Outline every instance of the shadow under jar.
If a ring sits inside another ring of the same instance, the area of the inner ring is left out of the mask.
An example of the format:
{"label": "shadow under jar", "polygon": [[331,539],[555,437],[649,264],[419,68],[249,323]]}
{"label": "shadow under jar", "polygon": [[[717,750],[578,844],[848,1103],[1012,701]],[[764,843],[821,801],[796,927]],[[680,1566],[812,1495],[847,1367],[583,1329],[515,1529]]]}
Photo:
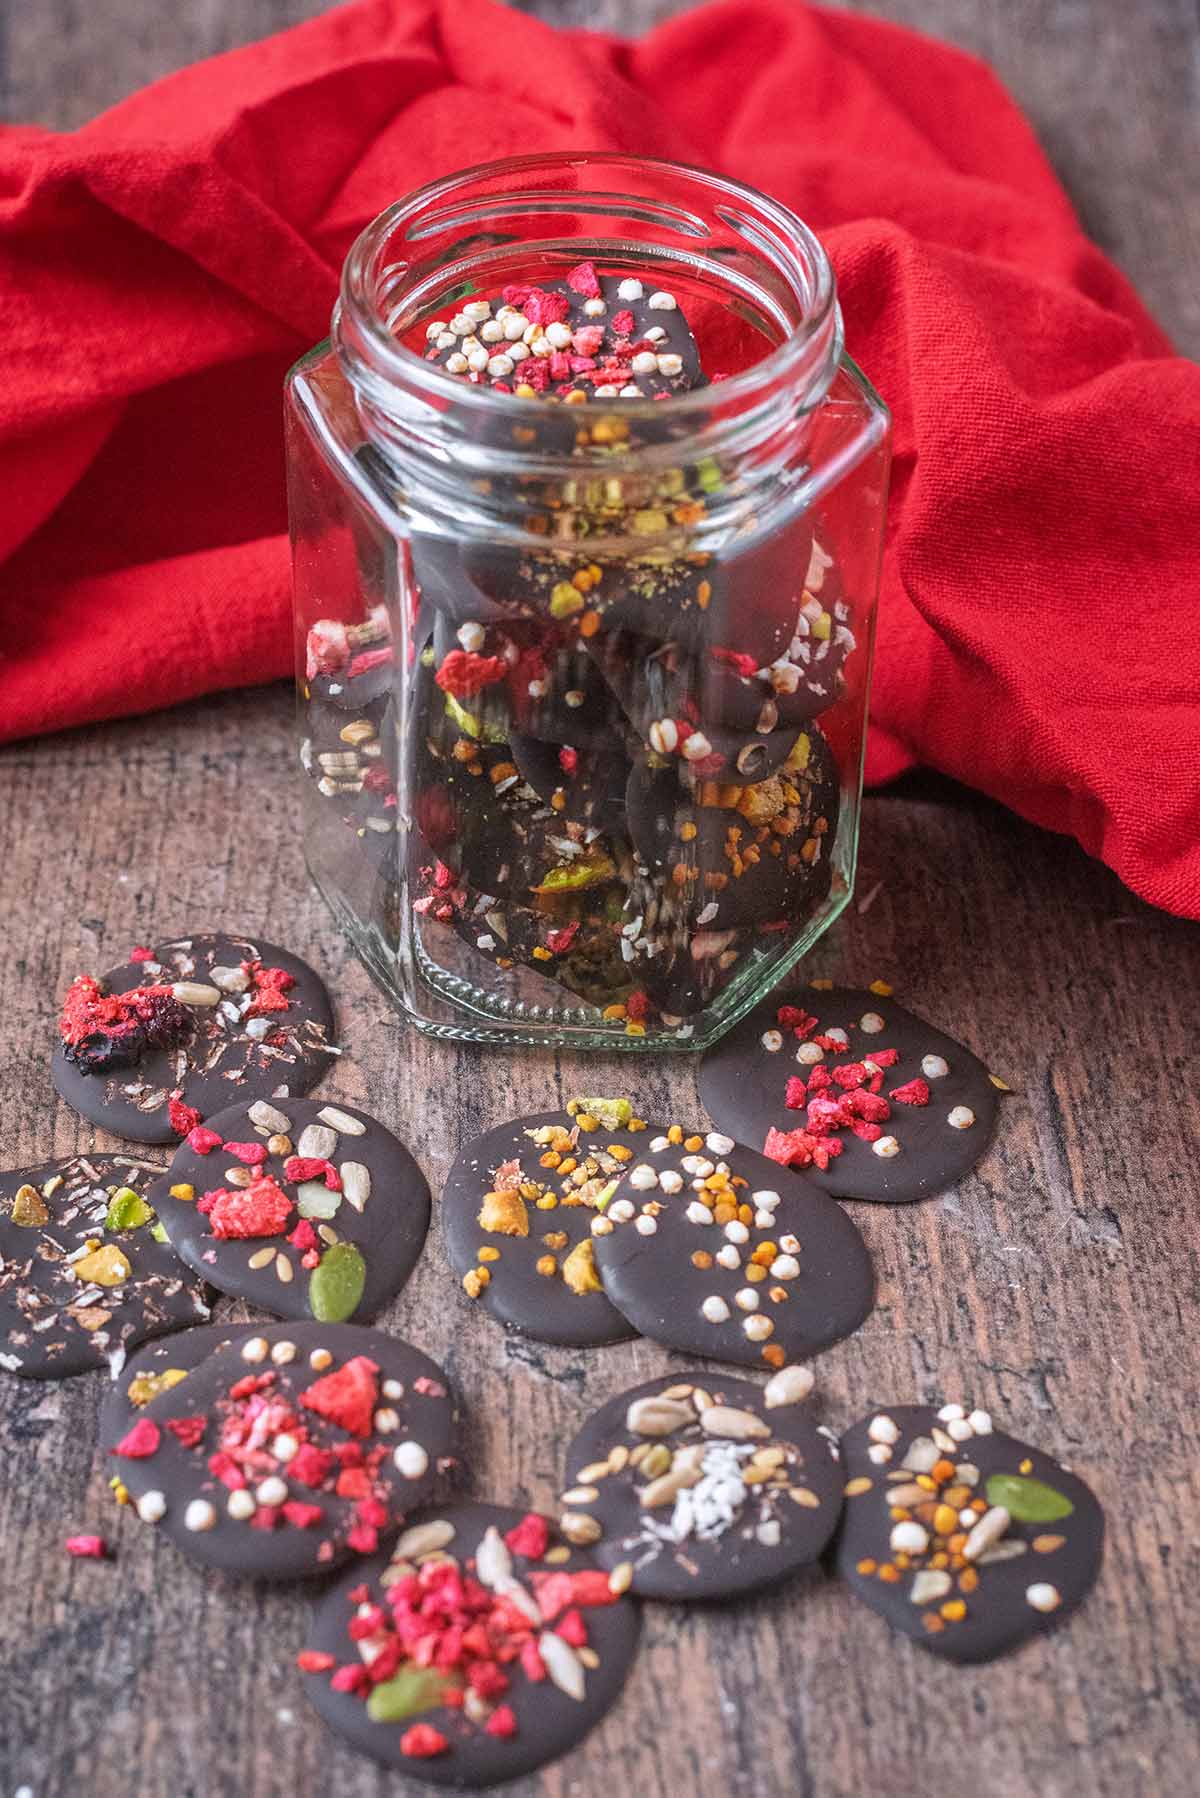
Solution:
{"label": "shadow under jar", "polygon": [[886,499],[890,423],[883,403],[845,353],[832,273],[821,246],[799,219],[760,193],[697,169],[628,157],[543,155],[486,165],[429,185],[379,216],[350,250],[330,339],[295,366],[286,393],[306,855],[314,879],[374,977],[404,1015],[431,1034],[498,1043],[695,1050],[715,1041],[795,963],[848,902],[854,875],[871,652]]}

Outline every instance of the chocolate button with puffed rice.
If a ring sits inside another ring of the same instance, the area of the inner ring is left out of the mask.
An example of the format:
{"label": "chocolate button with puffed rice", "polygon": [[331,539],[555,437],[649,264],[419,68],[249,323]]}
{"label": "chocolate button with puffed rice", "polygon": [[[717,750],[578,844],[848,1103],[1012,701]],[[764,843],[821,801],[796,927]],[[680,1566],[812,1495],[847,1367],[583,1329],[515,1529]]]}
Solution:
{"label": "chocolate button with puffed rice", "polygon": [[718,1374],[669,1374],[615,1396],[586,1422],[568,1451],[559,1526],[566,1539],[588,1548],[608,1570],[627,1569],[635,1596],[661,1600],[719,1599],[773,1587],[821,1554],[834,1532],[843,1503],[837,1446],[803,1408],[813,1380],[808,1368],[793,1364],[779,1370],[764,1388]]}
{"label": "chocolate button with puffed rice", "polygon": [[421,1781],[456,1787],[489,1787],[530,1773],[574,1748],[616,1702],[635,1654],[639,1625],[637,1609],[622,1593],[624,1585],[559,1536],[546,1517],[492,1504],[465,1504],[425,1511],[411,1522],[391,1551],[348,1573],[319,1604],[299,1659],[306,1696],[330,1727],[362,1752]]}
{"label": "chocolate button with puffed rice", "polygon": [[800,1360],[852,1333],[870,1312],[875,1296],[870,1256],[857,1229],[840,1206],[806,1180],[716,1132],[687,1134],[674,1125],[641,1141],[635,1162],[624,1171],[617,1191],[591,1225],[596,1263],[607,1297],[642,1334],[678,1352],[767,1370]]}
{"label": "chocolate button with puffed rice", "polygon": [[124,1435],[108,1450],[118,1498],[193,1558],[224,1571],[267,1578],[299,1578],[329,1570],[355,1554],[371,1554],[456,1468],[456,1411],[443,1370],[414,1347],[395,1337],[352,1325],[276,1324],[215,1350],[181,1381],[148,1400]]}
{"label": "chocolate button with puffed rice", "polygon": [[332,1059],[333,1009],[326,988],[314,970],[294,955],[261,940],[216,933],[190,936],[135,950],[129,962],[101,977],[79,974],[66,994],[50,1074],[63,1100],[89,1121],[139,1143],[174,1144],[205,1116],[237,1100],[307,1092],[324,1075]]}
{"label": "chocolate button with puffed rice", "polygon": [[529,1116],[494,1128],[465,1146],[452,1167],[442,1197],[442,1214],[450,1259],[468,1297],[509,1328],[542,1341],[572,1346],[593,1346],[627,1339],[638,1333],[605,1296],[597,1270],[592,1231],[620,1176],[649,1141],[645,1125],[633,1118],[629,1100],[572,1101],[572,1109]]}
{"label": "chocolate button with puffed rice", "polygon": [[698,1080],[701,1099],[720,1127],[761,1148],[769,1158],[804,1170],[813,1181],[836,1196],[896,1204],[927,1198],[962,1179],[985,1153],[993,1133],[1002,1083],[965,1047],[896,1003],[884,982],[866,990],[810,986],[777,994],[760,1006],[703,1057]]}
{"label": "chocolate button with puffed rice", "polygon": [[409,1152],[385,1126],[351,1105],[284,1097],[228,1107],[192,1130],[149,1196],[181,1258],[221,1290],[280,1315],[329,1322],[369,1319],[404,1286],[419,1258],[430,1220],[429,1186]]}
{"label": "chocolate button with puffed rice", "polygon": [[0,1175],[0,1369],[29,1378],[55,1379],[107,1365],[116,1378],[134,1344],[208,1319],[208,1287],[175,1256],[148,1200],[148,1191],[162,1169],[129,1155],[78,1156]]}
{"label": "chocolate button with puffed rice", "polygon": [[989,1412],[952,1402],[942,1406],[886,1406],[862,1419],[842,1439],[845,1505],[837,1552],[838,1571],[854,1593],[896,1628],[940,1656],[959,1662],[989,1661],[1060,1622],[1082,1603],[1100,1572],[1104,1531],[1103,1512],[1089,1487],[1048,1455],[996,1429]]}

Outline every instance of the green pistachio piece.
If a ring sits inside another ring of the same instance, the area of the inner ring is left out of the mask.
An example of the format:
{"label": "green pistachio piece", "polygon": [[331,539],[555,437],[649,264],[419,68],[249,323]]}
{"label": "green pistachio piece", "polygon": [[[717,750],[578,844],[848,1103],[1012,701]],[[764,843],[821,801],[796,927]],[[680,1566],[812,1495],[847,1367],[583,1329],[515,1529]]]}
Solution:
{"label": "green pistachio piece", "polygon": [[352,1315],[362,1298],[366,1275],[366,1265],[358,1248],[351,1243],[341,1242],[330,1247],[311,1276],[308,1292],[309,1307],[316,1321],[333,1323],[346,1320]]}
{"label": "green pistachio piece", "polygon": [[593,1202],[596,1210],[603,1211],[618,1189],[618,1181],[614,1179],[606,1184],[596,1196]]}
{"label": "green pistachio piece", "polygon": [[471,738],[478,740],[480,733],[479,720],[462,706],[453,694],[447,692],[443,697],[447,714],[458,729]]}
{"label": "green pistachio piece", "polygon": [[156,1221],[152,1227],[150,1234],[155,1241],[161,1244],[166,1244],[169,1240],[165,1227],[160,1222]]}
{"label": "green pistachio piece", "polygon": [[606,857],[601,856],[588,861],[576,861],[564,866],[552,869],[546,875],[543,881],[531,890],[541,894],[580,890],[608,879],[615,873],[614,864]]}
{"label": "green pistachio piece", "polygon": [[573,1117],[581,1113],[595,1118],[608,1129],[625,1128],[634,1114],[631,1101],[627,1098],[582,1097],[569,1100],[567,1106],[568,1114]]}
{"label": "green pistachio piece", "polygon": [[1048,1484],[1029,1476],[999,1473],[989,1476],[985,1484],[985,1491],[989,1506],[1003,1506],[1015,1522],[1048,1523],[1072,1515],[1074,1507],[1071,1501]]}
{"label": "green pistachio piece", "polygon": [[113,1194],[110,1200],[104,1226],[107,1231],[123,1231],[139,1227],[154,1218],[155,1214],[152,1209],[138,1193],[129,1187],[122,1187]]}
{"label": "green pistachio piece", "polygon": [[297,1188],[296,1204],[301,1218],[326,1221],[332,1219],[340,1208],[343,1197],[342,1192],[330,1190],[323,1180],[314,1180],[303,1181]]}
{"label": "green pistachio piece", "polygon": [[705,458],[697,464],[697,477],[702,490],[709,493],[716,491],[722,486],[722,474],[719,466],[712,458]]}
{"label": "green pistachio piece", "polygon": [[433,1668],[406,1666],[389,1680],[380,1683],[373,1688],[367,1702],[367,1715],[371,1721],[379,1723],[396,1723],[416,1714],[436,1708],[443,1704],[447,1690],[454,1682]]}

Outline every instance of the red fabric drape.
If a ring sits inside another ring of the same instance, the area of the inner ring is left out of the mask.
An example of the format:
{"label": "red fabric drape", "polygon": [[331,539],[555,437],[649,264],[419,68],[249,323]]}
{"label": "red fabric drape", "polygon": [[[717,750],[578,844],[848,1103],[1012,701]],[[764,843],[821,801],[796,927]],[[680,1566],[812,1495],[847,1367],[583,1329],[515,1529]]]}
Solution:
{"label": "red fabric drape", "polygon": [[358,0],[301,28],[170,77],[70,135],[19,127],[0,131],[0,288],[7,373],[0,387],[0,736],[11,737],[157,706],[290,670],[279,384],[289,360],[325,333],[341,258],[355,233],[389,200],[438,173],[518,150],[588,147],[660,154],[708,164],[770,190],[819,230],[836,264],[850,346],[895,410],[896,466],[876,678],[870,776],[882,780],[917,762],[941,769],[1080,842],[1153,903],[1200,916],[1200,368],[1174,356],[1121,274],[1086,240],[1026,123],[989,72],[971,58],[892,26],[784,0],[720,0],[632,42],[551,28],[485,0]]}

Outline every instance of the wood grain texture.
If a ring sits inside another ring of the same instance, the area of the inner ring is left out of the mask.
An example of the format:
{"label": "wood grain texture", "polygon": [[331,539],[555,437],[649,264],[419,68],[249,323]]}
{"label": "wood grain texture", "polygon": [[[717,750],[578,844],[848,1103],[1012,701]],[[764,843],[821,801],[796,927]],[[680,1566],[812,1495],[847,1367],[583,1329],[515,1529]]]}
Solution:
{"label": "wood grain texture", "polygon": [[[1200,14],[1194,0],[905,0],[847,0],[848,9],[879,15],[958,44],[988,60],[1028,114],[1092,237],[1124,268],[1183,353],[1200,356],[1200,211],[1195,197],[1200,155]],[[197,58],[215,54],[328,10],[324,0],[192,0],[184,7],[146,0],[0,0],[0,104],[9,119],[71,129],[137,87]],[[635,33],[685,8],[678,0],[519,0],[524,9],[559,23]]]}
{"label": "wood grain texture", "polygon": [[[868,802],[860,899],[819,952],[811,971],[850,981],[892,978],[901,997],[976,1048],[1014,1085],[994,1151],[955,1194],[903,1211],[853,1207],[878,1265],[880,1305],[863,1330],[817,1362],[821,1415],[840,1428],[877,1402],[968,1396],[1089,1478],[1109,1512],[1109,1553],[1099,1589],[1066,1631],[986,1670],[953,1670],[920,1653],[816,1573],[729,1611],[650,1608],[642,1654],[625,1701],[576,1758],[512,1789],[515,1798],[731,1794],[731,1798],[903,1798],[949,1784],[987,1798],[1183,1798],[1195,1788],[1200,1527],[1197,1098],[1192,1016],[1200,962],[1196,929],[1148,911],[1072,847],[942,785],[914,785]],[[132,943],[215,923],[270,931],[326,970],[338,1001],[347,1054],[324,1091],[368,1105],[411,1144],[436,1190],[462,1140],[505,1115],[629,1080],[629,1064],[545,1053],[504,1056],[424,1041],[390,1016],[305,881],[297,843],[287,695],[272,689],[27,745],[0,754],[0,911],[8,953],[0,963],[0,1113],[6,1166],[111,1143],[56,1101],[45,1072],[58,997],[74,972],[121,961]],[[307,1608],[299,1590],[249,1588],[200,1572],[111,1506],[94,1450],[101,1375],[48,1386],[2,1381],[0,1527],[6,1573],[0,1613],[0,1792],[115,1798],[375,1798],[424,1790],[342,1750],[305,1709],[291,1667]],[[1118,257],[1185,348],[1200,349],[1197,24],[1192,1],[891,0],[871,8],[986,54],[1030,113],[1093,234]],[[583,1354],[508,1340],[457,1293],[436,1224],[422,1267],[382,1321],[443,1361],[469,1406],[468,1450],[481,1496],[550,1505],[562,1449],[588,1406],[673,1364],[644,1342]],[[323,9],[313,0],[98,0],[10,0],[0,40],[7,115],[69,128],[153,76]],[[632,30],[675,9],[652,0],[537,0],[546,17]],[[648,1065],[636,1088],[646,1116],[683,1115],[696,1103],[690,1064]],[[116,1566],[68,1561],[61,1539],[97,1527],[118,1542]]]}
{"label": "wood grain texture", "polygon": [[[1197,930],[1143,908],[1077,850],[949,788],[916,786],[868,801],[860,900],[817,954],[812,971],[856,984],[887,976],[914,1006],[976,1048],[1013,1085],[994,1150],[957,1192],[915,1208],[853,1207],[878,1266],[880,1303],[863,1330],[817,1361],[820,1414],[841,1428],[875,1403],[968,1397],[1090,1479],[1109,1512],[1110,1546],[1100,1587],[1068,1629],[988,1669],[953,1671],[923,1654],[814,1572],[772,1597],[725,1610],[650,1608],[642,1655],[623,1705],[570,1763],[513,1789],[521,1798],[722,1792],[738,1798],[843,1798],[924,1791],[933,1770],[970,1767],[977,1798],[1175,1798],[1195,1757],[1200,1429],[1197,1327],[1200,1099],[1191,1076]],[[542,1053],[498,1054],[426,1041],[391,1017],[305,882],[296,838],[288,695],[272,689],[13,748],[0,756],[0,913],[9,923],[0,994],[5,1041],[0,1093],[7,1164],[112,1144],[56,1102],[45,1070],[59,994],[75,972],[119,962],[133,943],[218,922],[270,933],[326,970],[337,997],[346,1056],[322,1090],[371,1107],[415,1149],[436,1192],[463,1138],[506,1116],[629,1083],[628,1062]],[[0,1392],[6,1592],[0,1611],[0,1792],[28,1783],[37,1798],[87,1790],[94,1798],[366,1798],[419,1789],[344,1751],[306,1711],[291,1670],[308,1604],[301,1591],[240,1586],[197,1570],[111,1503],[93,1445],[102,1374],[48,1387],[5,1380]],[[436,1222],[421,1268],[383,1320],[444,1363],[469,1407],[468,1454],[481,1495],[545,1507],[554,1501],[561,1451],[589,1406],[681,1362],[645,1342],[584,1353],[509,1340],[457,1291]],[[639,1106],[650,1119],[697,1114],[693,1064],[673,1061],[638,1076]],[[117,1565],[69,1562],[60,1545],[68,1533],[95,1528],[115,1538]]]}

